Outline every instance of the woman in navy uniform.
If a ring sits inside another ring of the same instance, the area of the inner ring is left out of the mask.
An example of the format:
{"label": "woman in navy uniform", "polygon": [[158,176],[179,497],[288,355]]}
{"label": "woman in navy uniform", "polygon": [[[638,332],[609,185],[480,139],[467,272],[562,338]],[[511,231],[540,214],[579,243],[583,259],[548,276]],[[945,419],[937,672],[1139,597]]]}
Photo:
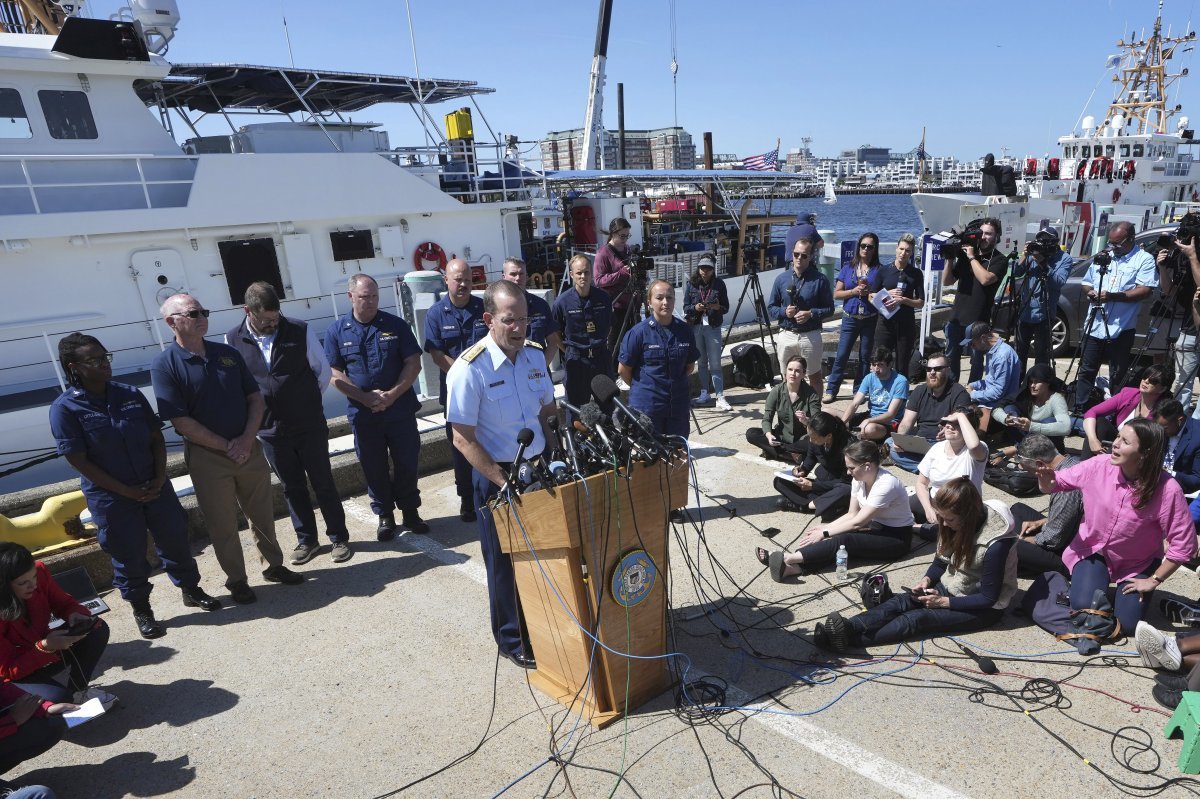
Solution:
{"label": "woman in navy uniform", "polygon": [[166,477],[166,453],[161,422],[144,396],[134,387],[112,381],[111,355],[95,337],[74,332],[59,341],[59,360],[72,385],[50,407],[50,424],[59,452],[82,476],[81,485],[98,532],[99,545],[111,557],[114,574],[113,583],[132,606],[140,634],[147,639],[166,634],[150,608],[150,566],[146,558],[147,534],[153,537],[155,550],[172,582],[182,590],[184,606],[218,610],[222,604],[199,588],[200,575],[188,541],[187,516]]}
{"label": "woman in navy uniform", "polygon": [[562,332],[563,359],[566,373],[565,389],[568,402],[579,408],[591,398],[590,384],[593,376],[600,374],[611,376],[612,358],[607,344],[613,316],[610,296],[593,285],[592,267],[585,255],[576,255],[569,261],[568,268],[572,286],[560,294],[553,307],[554,318]]}
{"label": "woman in navy uniform", "polygon": [[653,315],[632,328],[622,341],[617,372],[630,386],[629,405],[648,416],[656,433],[687,438],[689,430],[690,391],[688,377],[695,369],[699,354],[690,325],[674,316],[675,295],[673,287],[667,281],[659,279],[652,282],[647,291],[647,303]]}

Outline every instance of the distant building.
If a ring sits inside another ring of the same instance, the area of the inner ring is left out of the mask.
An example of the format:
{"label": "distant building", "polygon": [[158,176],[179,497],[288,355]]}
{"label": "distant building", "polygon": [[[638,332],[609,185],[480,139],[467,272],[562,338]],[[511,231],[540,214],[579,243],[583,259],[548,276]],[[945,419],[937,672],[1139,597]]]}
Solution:
{"label": "distant building", "polygon": [[870,145],[862,145],[855,152],[857,161],[874,166],[886,166],[889,162],[889,158],[890,148],[873,147]]}
{"label": "distant building", "polygon": [[[696,149],[690,134],[680,126],[647,130],[625,130],[625,168],[641,170],[658,169],[689,169],[694,167],[696,160]],[[565,131],[551,131],[540,143],[543,170],[583,169],[582,158],[583,129],[573,129]],[[618,141],[615,132],[603,130],[601,138],[603,165],[609,169],[618,168]]]}

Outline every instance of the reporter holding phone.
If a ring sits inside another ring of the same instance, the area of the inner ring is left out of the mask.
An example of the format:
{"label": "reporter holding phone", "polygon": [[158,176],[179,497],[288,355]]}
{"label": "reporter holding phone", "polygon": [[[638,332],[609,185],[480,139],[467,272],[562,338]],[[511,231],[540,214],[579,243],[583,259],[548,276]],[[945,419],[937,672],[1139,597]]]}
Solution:
{"label": "reporter holding phone", "polygon": [[1006,505],[996,499],[985,502],[971,479],[962,476],[945,484],[932,500],[938,524],[936,556],[924,575],[910,591],[902,591],[876,607],[847,619],[833,612],[814,631],[815,644],[838,653],[854,646],[870,646],[893,643],[920,636],[975,631],[992,626],[1000,620],[1017,590],[1016,524]]}
{"label": "reporter holding phone", "polygon": [[[116,701],[116,697],[96,687],[89,688],[89,683],[109,639],[109,628],[59,586],[42,563],[35,561],[28,549],[16,543],[0,542],[0,679],[14,683],[32,693],[54,700],[72,699],[74,703],[81,704],[91,698],[97,698],[108,708]],[[51,613],[65,621],[64,627],[51,630],[49,625]],[[67,628],[87,630],[79,634],[70,634]]]}

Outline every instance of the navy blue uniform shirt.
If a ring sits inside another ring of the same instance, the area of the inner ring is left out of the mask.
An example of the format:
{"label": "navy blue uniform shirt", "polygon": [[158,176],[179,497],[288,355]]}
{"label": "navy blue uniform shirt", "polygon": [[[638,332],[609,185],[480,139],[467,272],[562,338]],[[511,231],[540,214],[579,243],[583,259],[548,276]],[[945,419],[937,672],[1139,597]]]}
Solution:
{"label": "navy blue uniform shirt", "polygon": [[[364,391],[387,390],[396,385],[408,357],[422,353],[420,347],[408,324],[397,316],[379,310],[370,322],[360,324],[350,312],[333,321],[326,332],[324,347],[331,367],[342,371],[355,386]],[[420,408],[414,388],[410,389],[380,416],[413,414]],[[352,417],[365,407],[350,398],[348,415]]]}
{"label": "navy blue uniform shirt", "polygon": [[[110,381],[103,396],[95,396],[78,387],[71,386],[51,404],[50,411],[50,426],[60,455],[84,452],[89,461],[119,481],[134,486],[149,482],[155,475],[153,451],[151,445],[152,431],[161,429],[162,424],[143,394],[134,387]],[[112,498],[111,492],[96,486],[86,477],[81,477],[82,490],[89,500]]]}
{"label": "navy blue uniform shirt", "polygon": [[562,331],[567,359],[588,358],[587,351],[598,348],[606,348],[613,315],[610,296],[605,292],[593,286],[586,297],[580,296],[574,287],[568,288],[556,299],[553,309],[553,316],[558,328]]}
{"label": "navy blue uniform shirt", "polygon": [[[484,307],[482,298],[471,295],[466,305],[460,308],[453,304],[448,294],[444,294],[438,301],[431,306],[425,318],[424,329],[424,352],[430,352],[436,349],[454,358],[459,357],[463,351],[487,335],[489,331],[483,320]],[[439,377],[439,402],[444,406],[446,402],[446,373],[442,372]]]}
{"label": "navy blue uniform shirt", "polygon": [[549,303],[526,290],[525,295],[527,302],[527,315],[529,319],[527,338],[545,347],[548,336],[559,331],[559,327],[555,320]]}
{"label": "navy blue uniform shirt", "polygon": [[688,366],[698,360],[699,356],[692,327],[682,320],[674,317],[669,325],[664,327],[652,317],[639,323],[629,330],[622,342],[619,362],[632,368],[629,402],[631,407],[648,413],[687,406],[690,401],[690,389],[688,381]]}
{"label": "navy blue uniform shirt", "polygon": [[151,371],[152,384],[156,397],[159,415],[167,421],[183,416],[190,417],[217,435],[227,439],[237,438],[244,432],[247,420],[247,397],[261,391],[237,349],[221,343],[205,341],[205,357],[192,354],[173,340],[154,360]]}

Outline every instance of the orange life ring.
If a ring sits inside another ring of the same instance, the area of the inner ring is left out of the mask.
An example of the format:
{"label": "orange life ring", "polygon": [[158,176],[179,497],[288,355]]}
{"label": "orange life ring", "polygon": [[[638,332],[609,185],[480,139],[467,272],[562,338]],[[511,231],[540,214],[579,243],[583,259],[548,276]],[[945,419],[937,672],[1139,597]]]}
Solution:
{"label": "orange life ring", "polygon": [[425,263],[429,261],[437,261],[437,271],[444,271],[447,264],[447,257],[445,251],[436,243],[429,240],[418,245],[415,250],[413,256],[414,268],[417,270],[425,270]]}

